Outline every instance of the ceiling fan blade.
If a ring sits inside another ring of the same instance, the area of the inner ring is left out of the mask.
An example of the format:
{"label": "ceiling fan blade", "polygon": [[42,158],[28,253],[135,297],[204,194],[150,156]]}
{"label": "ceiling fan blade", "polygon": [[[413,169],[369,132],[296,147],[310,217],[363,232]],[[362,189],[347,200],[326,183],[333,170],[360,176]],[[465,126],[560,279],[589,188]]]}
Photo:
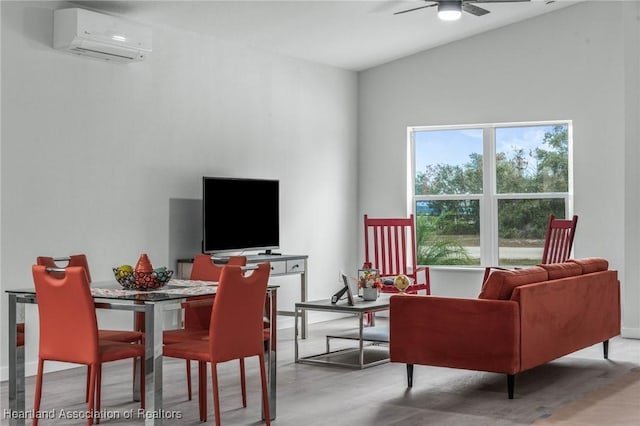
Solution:
{"label": "ceiling fan blade", "polygon": [[394,13],[394,15],[402,14],[405,13],[421,9],[432,7],[437,5],[438,4],[436,1],[436,3],[429,5],[418,7],[402,11]]}
{"label": "ceiling fan blade", "polygon": [[487,10],[474,5],[469,3],[463,3],[462,5],[462,9],[466,12],[467,12],[476,16],[482,16],[487,14],[491,12]]}
{"label": "ceiling fan blade", "polygon": [[[532,0],[467,0],[471,3],[497,3],[516,2],[528,2]],[[463,3],[467,3],[467,1],[463,1],[465,2]]]}

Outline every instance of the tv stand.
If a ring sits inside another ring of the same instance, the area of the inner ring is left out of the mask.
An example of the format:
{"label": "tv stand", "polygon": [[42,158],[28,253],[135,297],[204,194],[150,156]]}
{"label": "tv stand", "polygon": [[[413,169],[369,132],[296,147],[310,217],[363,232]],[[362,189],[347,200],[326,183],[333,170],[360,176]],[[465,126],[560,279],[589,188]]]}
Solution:
{"label": "tv stand", "polygon": [[269,249],[270,250],[266,250],[263,252],[257,254],[260,256],[279,256],[283,255],[281,253],[273,252]]}
{"label": "tv stand", "polygon": [[[246,255],[248,264],[255,264],[263,262],[271,262],[271,268],[270,276],[273,277],[289,275],[300,275],[300,302],[307,302],[307,265],[308,255],[293,255],[269,252],[262,253]],[[193,262],[193,259],[177,259],[177,279],[189,279]],[[304,339],[307,335],[307,317],[306,312],[301,316],[302,324],[301,337]],[[289,316],[294,316],[294,312],[286,311],[278,311],[278,315]],[[221,256],[216,256],[216,263],[225,263],[228,259]]]}

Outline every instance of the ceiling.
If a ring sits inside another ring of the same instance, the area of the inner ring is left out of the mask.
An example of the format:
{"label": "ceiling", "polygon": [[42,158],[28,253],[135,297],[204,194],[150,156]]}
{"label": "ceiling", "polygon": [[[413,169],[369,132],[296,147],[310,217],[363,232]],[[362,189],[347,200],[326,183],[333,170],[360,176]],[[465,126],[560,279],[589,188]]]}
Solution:
{"label": "ceiling", "polygon": [[433,3],[422,0],[333,0],[299,0],[279,1],[271,0],[199,1],[179,0],[175,1],[75,1],[74,4],[118,15],[153,26],[167,26],[209,35],[238,44],[349,70],[359,71],[425,50],[566,7],[581,1],[560,0],[553,2],[546,0],[532,0],[528,2],[478,4],[492,13],[479,17],[464,12],[460,20],[452,22],[439,21],[435,7],[398,15],[393,13]]}

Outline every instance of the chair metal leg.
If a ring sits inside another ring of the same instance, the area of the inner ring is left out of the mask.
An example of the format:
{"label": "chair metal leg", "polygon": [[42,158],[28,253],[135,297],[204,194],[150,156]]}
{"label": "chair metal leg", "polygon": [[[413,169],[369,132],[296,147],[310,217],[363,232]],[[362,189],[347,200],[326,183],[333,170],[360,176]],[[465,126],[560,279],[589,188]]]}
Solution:
{"label": "chair metal leg", "polygon": [[604,359],[608,359],[609,341],[610,340],[605,340],[603,343],[603,351]]}
{"label": "chair metal leg", "polygon": [[95,404],[95,400],[100,397],[97,395],[96,397],[96,388],[97,382],[99,383],[98,377],[99,371],[99,365],[93,365],[89,367],[91,372],[90,376],[89,397],[87,412],[90,414],[87,417],[87,426],[91,426],[93,422],[94,418],[93,417],[94,413],[98,411],[100,406],[94,411]]}
{"label": "chair metal leg", "polygon": [[95,371],[95,384],[94,388],[95,400],[96,413],[98,413],[94,423],[99,424],[100,422],[100,418],[99,414],[101,406],[101,377],[102,365],[98,364],[91,369]]}
{"label": "chair metal leg", "polygon": [[[145,407],[146,409],[145,404],[146,399],[145,386],[145,369],[144,356],[140,358],[140,397],[141,407],[144,411]],[[135,364],[135,357],[134,359],[134,366]],[[135,367],[134,370],[135,372]]]}
{"label": "chair metal leg", "polygon": [[409,388],[411,388],[413,383],[413,369],[414,365],[412,364],[408,364],[406,365],[407,373],[407,384]]}
{"label": "chair metal leg", "polygon": [[88,364],[87,368],[86,383],[85,402],[88,402],[89,400],[89,392],[90,380],[91,368]]}
{"label": "chair metal leg", "polygon": [[219,395],[218,387],[217,368],[217,364],[213,362],[211,364],[212,381],[213,393],[214,412],[215,418],[215,422],[216,426],[220,426],[220,418]]}
{"label": "chair metal leg", "polygon": [[246,382],[245,367],[245,363],[244,358],[239,358],[240,367],[241,389],[243,407],[247,408],[246,395]]}
{"label": "chair metal leg", "polygon": [[184,361],[186,361],[186,368],[187,382],[188,400],[192,400],[192,386],[191,371],[191,367],[190,360],[188,359]]}
{"label": "chair metal leg", "polygon": [[40,409],[41,395],[42,388],[43,370],[44,360],[39,358],[37,373],[37,377],[35,390],[34,407],[34,412],[35,416],[33,420],[33,426],[37,426],[39,418],[37,415]]}
{"label": "chair metal leg", "polygon": [[198,361],[198,379],[199,387],[198,391],[199,397],[200,419],[201,421],[206,422],[207,416],[207,385],[206,362]]}
{"label": "chair metal leg", "polygon": [[515,376],[515,375],[512,374],[508,374],[507,376],[508,394],[508,398],[513,400],[514,396]]}
{"label": "chair metal leg", "polygon": [[259,354],[259,362],[261,379],[262,391],[262,398],[263,414],[266,426],[270,426],[270,419],[271,415],[270,412],[269,399],[267,389],[266,372],[263,354]]}

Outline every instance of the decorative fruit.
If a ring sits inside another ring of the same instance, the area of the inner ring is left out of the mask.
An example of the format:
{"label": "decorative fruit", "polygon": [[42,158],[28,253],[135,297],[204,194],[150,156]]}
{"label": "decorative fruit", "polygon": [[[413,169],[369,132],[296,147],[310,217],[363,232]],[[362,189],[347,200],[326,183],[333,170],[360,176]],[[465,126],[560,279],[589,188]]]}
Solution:
{"label": "decorative fruit", "polygon": [[123,278],[129,275],[133,272],[133,267],[130,265],[122,265],[117,268],[116,277],[117,278]]}

